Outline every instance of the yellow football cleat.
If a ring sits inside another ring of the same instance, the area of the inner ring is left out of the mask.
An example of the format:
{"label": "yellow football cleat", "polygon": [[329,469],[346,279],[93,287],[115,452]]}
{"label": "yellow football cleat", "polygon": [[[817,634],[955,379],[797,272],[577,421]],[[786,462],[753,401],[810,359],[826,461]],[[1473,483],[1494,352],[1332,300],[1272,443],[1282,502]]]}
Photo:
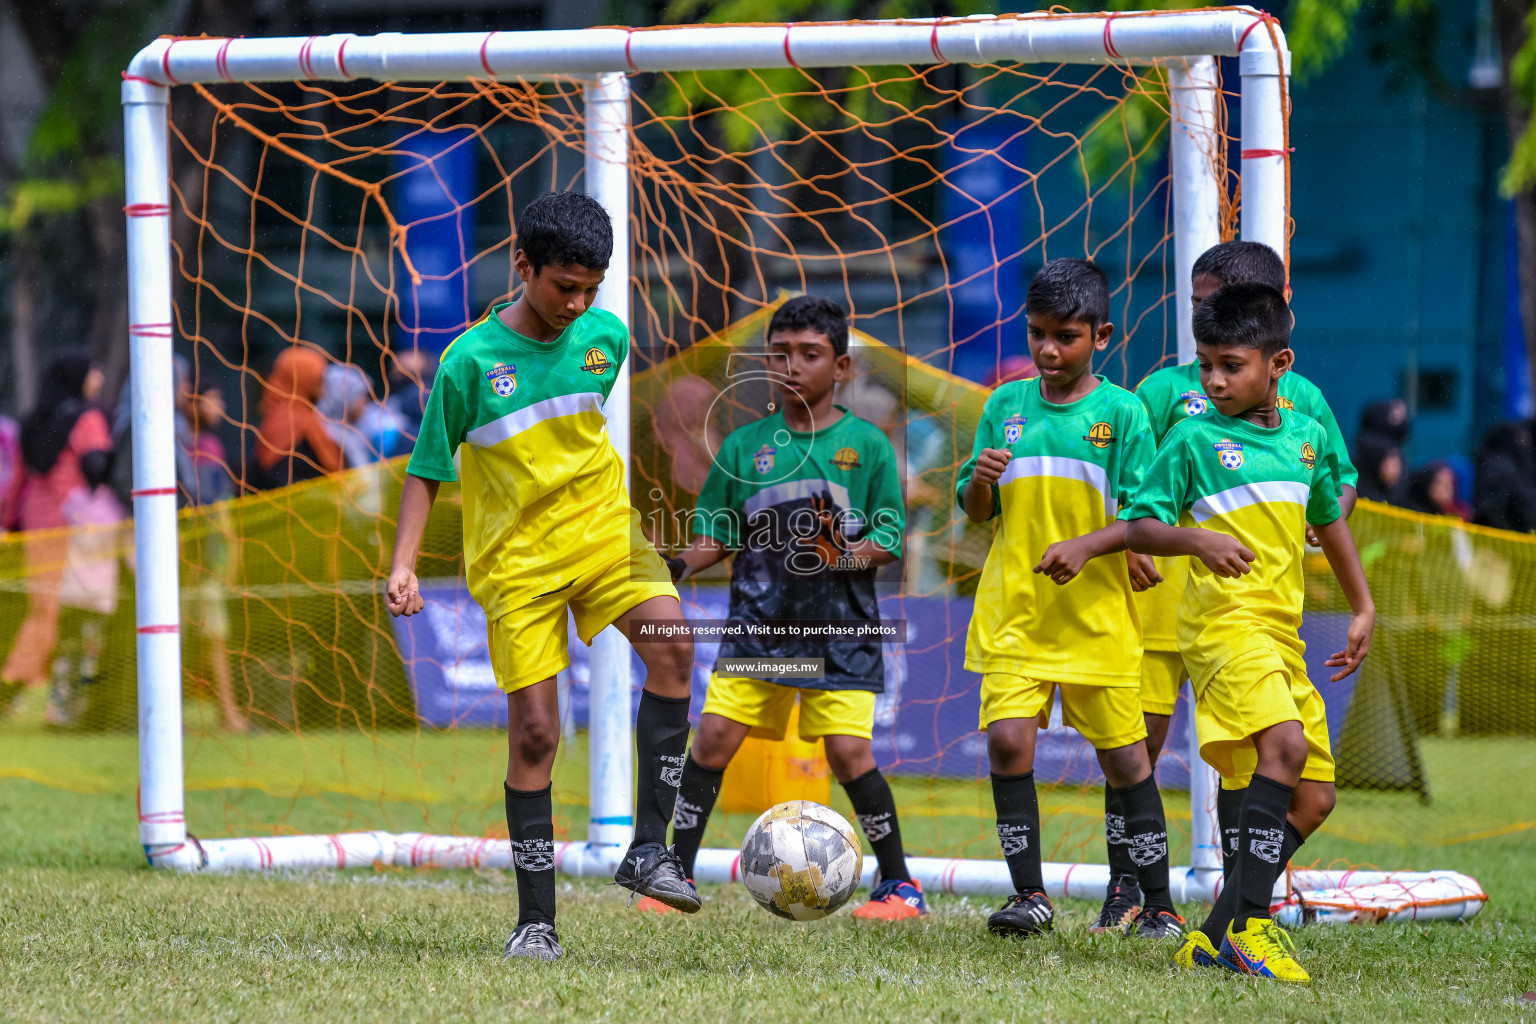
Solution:
{"label": "yellow football cleat", "polygon": [[1241,972],[1295,984],[1310,984],[1310,976],[1297,962],[1293,955],[1295,948],[1289,934],[1268,918],[1251,917],[1243,931],[1237,933],[1229,923],[1219,954],[1230,967]]}
{"label": "yellow football cleat", "polygon": [[1218,951],[1202,931],[1194,929],[1186,934],[1172,961],[1174,966],[1189,969],[1212,967],[1232,968],[1223,962]]}

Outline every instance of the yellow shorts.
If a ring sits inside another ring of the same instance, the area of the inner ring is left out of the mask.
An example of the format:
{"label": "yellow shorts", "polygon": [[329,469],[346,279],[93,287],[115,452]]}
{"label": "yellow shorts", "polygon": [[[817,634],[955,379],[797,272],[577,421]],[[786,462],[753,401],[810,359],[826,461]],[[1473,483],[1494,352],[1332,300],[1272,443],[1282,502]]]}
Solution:
{"label": "yellow shorts", "polygon": [[1181,654],[1176,651],[1145,650],[1142,659],[1141,694],[1141,708],[1144,713],[1168,716],[1173,714],[1182,682],[1187,677]]}
{"label": "yellow shorts", "polygon": [[567,606],[574,618],[579,638],[590,647],[593,638],[625,613],[654,596],[677,597],[676,587],[666,580],[666,571],[654,549],[647,549],[654,566],[650,564],[646,549],[579,578],[563,590],[536,598],[487,625],[490,660],[498,686],[508,694],[552,677],[569,665]]}
{"label": "yellow shorts", "polygon": [[713,714],[750,727],[749,736],[772,740],[783,740],[797,695],[800,701],[799,734],[801,739],[808,741],[830,735],[841,735],[872,738],[876,693],[862,690],[832,690],[800,688],[749,678],[711,674],[702,714]]}
{"label": "yellow shorts", "polygon": [[1048,721],[1056,690],[1061,690],[1064,723],[1080,732],[1097,749],[1114,749],[1142,741],[1147,735],[1138,686],[1103,686],[1048,682],[1010,674],[989,673],[983,675],[981,690],[980,728],[984,731],[994,722],[1007,719],[1041,717],[1043,726]]}
{"label": "yellow shorts", "polygon": [[1309,679],[1301,656],[1283,647],[1277,647],[1239,655],[1217,672],[1208,683],[1196,690],[1195,723],[1202,758],[1219,772],[1224,789],[1246,789],[1257,765],[1257,752],[1251,738],[1257,732],[1283,722],[1300,721],[1306,738],[1309,753],[1300,778],[1320,782],[1334,782],[1335,771],[1323,698]]}

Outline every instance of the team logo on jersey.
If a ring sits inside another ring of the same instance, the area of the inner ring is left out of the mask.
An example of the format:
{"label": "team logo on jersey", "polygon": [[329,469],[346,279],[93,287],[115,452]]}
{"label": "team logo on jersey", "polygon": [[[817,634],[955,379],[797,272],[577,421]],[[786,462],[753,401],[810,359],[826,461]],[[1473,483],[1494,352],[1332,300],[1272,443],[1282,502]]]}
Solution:
{"label": "team logo on jersey", "polygon": [[1109,422],[1099,421],[1094,424],[1087,435],[1082,438],[1100,450],[1106,448],[1115,441],[1113,427]]}
{"label": "team logo on jersey", "polygon": [[1290,399],[1282,396],[1277,398],[1276,404],[1277,408],[1285,410],[1295,410],[1295,403]]}
{"label": "team logo on jersey", "polygon": [[498,363],[485,373],[486,378],[491,384],[496,394],[502,397],[509,397],[515,392],[517,385],[515,374],[515,366],[502,363]]}
{"label": "team logo on jersey", "polygon": [[858,452],[853,447],[841,447],[833,457],[832,462],[835,467],[846,472],[858,467],[860,465]]}
{"label": "team logo on jersey", "polygon": [[764,443],[754,454],[754,467],[759,474],[767,474],[773,469],[776,448]]}
{"label": "team logo on jersey", "polygon": [[1004,420],[1004,430],[1005,442],[1009,445],[1016,444],[1022,435],[1022,430],[1027,421],[1027,417],[1016,414]]}
{"label": "team logo on jersey", "polygon": [[1310,470],[1315,467],[1316,459],[1316,452],[1312,445],[1308,442],[1304,442],[1300,449],[1299,458],[1304,467]]}
{"label": "team logo on jersey", "polygon": [[585,372],[600,375],[607,372],[612,366],[604,352],[598,348],[594,347],[586,351],[581,369]]}
{"label": "team logo on jersey", "polygon": [[1213,444],[1222,466],[1230,470],[1240,469],[1244,463],[1243,445],[1240,443],[1224,439]]}
{"label": "team logo on jersey", "polygon": [[1204,414],[1208,408],[1208,399],[1204,393],[1196,391],[1188,391],[1180,394],[1180,399],[1184,404],[1184,415],[1191,417]]}

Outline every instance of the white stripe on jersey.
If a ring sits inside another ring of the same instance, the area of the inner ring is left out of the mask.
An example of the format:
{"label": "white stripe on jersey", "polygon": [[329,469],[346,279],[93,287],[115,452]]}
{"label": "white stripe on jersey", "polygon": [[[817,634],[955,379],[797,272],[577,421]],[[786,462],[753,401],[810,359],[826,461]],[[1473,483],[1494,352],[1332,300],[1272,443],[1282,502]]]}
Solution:
{"label": "white stripe on jersey", "polygon": [[558,418],[590,412],[602,413],[602,397],[596,392],[584,392],[558,396],[537,402],[468,431],[465,440],[478,448],[490,448],[527,430],[539,423]]}
{"label": "white stripe on jersey", "polygon": [[842,510],[852,513],[849,491],[845,486],[821,479],[802,479],[774,484],[764,488],[744,501],[743,510],[748,518],[761,509],[799,499],[809,499],[824,492],[829,492],[836,507],[833,511]]}
{"label": "white stripe on jersey", "polygon": [[1117,503],[1111,494],[1106,470],[1096,463],[1066,457],[1065,456],[1018,456],[1011,459],[997,483],[1002,486],[1022,478],[1050,477],[1071,479],[1087,483],[1095,488],[1103,497],[1106,516],[1113,516],[1117,510]]}
{"label": "white stripe on jersey", "polygon": [[1287,503],[1307,506],[1311,486],[1303,482],[1287,481],[1260,481],[1242,485],[1196,500],[1191,507],[1192,516],[1198,524],[1217,515],[1230,513],[1242,508],[1265,503]]}

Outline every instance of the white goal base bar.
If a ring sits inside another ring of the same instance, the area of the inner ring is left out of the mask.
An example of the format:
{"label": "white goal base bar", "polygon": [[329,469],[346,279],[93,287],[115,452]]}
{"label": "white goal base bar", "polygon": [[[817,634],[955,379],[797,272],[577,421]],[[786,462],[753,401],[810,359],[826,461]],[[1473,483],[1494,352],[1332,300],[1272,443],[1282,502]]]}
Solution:
{"label": "white goal base bar", "polygon": [[[509,871],[514,865],[509,840],[376,831],[337,834],[195,840],[151,859],[151,865],[192,871],[303,870],[386,867]],[[1488,898],[1475,879],[1454,871],[1400,872],[1300,869],[1279,880],[1274,895],[1277,919],[1281,924],[1471,919]],[[1005,861],[908,857],[908,868],[927,892],[954,895],[1003,896],[1014,892]],[[1101,899],[1110,878],[1107,864],[1044,863],[1045,890],[1053,898]],[[555,843],[555,869],[573,877],[612,877],[624,853],[623,846],[572,841]],[[1221,870],[1181,866],[1170,869],[1170,891],[1175,902],[1211,901],[1220,890]],[[740,881],[738,850],[702,849],[695,864],[698,882],[725,883]],[[876,865],[874,857],[864,857],[861,886],[872,888]]]}

